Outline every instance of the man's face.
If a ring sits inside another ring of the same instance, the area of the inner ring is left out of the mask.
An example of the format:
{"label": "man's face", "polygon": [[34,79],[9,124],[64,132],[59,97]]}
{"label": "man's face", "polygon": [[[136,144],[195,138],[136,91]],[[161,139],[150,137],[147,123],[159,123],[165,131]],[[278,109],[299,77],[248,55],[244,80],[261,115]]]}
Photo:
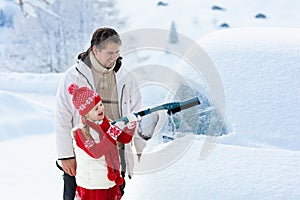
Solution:
{"label": "man's face", "polygon": [[94,45],[93,50],[95,57],[102,66],[109,69],[113,67],[119,55],[120,48],[120,44],[119,44],[112,42],[108,42],[104,49],[100,50],[95,46]]}

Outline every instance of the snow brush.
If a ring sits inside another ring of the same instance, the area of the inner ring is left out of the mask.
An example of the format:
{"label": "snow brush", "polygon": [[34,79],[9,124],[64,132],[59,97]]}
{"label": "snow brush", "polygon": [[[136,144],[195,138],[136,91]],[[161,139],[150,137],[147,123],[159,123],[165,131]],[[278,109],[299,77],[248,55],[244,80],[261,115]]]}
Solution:
{"label": "snow brush", "polygon": [[[136,117],[140,116],[142,117],[144,116],[160,110],[167,110],[167,112],[169,115],[174,114],[181,111],[192,107],[197,105],[201,104],[201,103],[197,97],[195,97],[191,99],[186,101],[180,102],[175,102],[167,103],[151,108],[134,113],[136,116]],[[123,117],[111,122],[111,124],[115,124],[117,122],[121,121],[125,122],[125,125],[129,121],[127,117]]]}

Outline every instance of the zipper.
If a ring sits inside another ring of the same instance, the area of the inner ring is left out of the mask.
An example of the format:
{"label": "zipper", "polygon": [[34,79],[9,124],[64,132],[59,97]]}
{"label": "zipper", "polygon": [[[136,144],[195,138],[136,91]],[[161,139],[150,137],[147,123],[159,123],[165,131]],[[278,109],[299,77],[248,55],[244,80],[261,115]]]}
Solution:
{"label": "zipper", "polygon": [[86,76],[76,67],[76,71],[85,78],[88,84],[93,91],[95,91],[92,85]]}
{"label": "zipper", "polygon": [[123,97],[125,86],[125,84],[124,84],[121,91],[120,104],[120,116],[123,116],[123,112],[121,111],[123,111],[122,106],[123,108]]}

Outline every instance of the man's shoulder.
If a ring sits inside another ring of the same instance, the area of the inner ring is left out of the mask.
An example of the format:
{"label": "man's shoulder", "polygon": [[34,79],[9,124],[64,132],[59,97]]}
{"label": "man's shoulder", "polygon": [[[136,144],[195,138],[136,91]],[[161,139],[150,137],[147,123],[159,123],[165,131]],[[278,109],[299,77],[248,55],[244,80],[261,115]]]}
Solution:
{"label": "man's shoulder", "polygon": [[70,73],[76,70],[76,68],[82,68],[82,66],[83,62],[79,60],[77,60],[76,63],[75,63],[68,68],[65,72],[66,74],[69,73]]}
{"label": "man's shoulder", "polygon": [[85,74],[90,72],[91,70],[85,63],[80,60],[78,60],[78,61],[66,70],[64,74],[66,75],[64,76],[68,76],[72,75],[71,76],[75,74],[76,72],[76,74],[81,73]]}
{"label": "man's shoulder", "polygon": [[77,62],[70,66],[64,73],[65,76],[67,76],[75,72],[77,67],[79,66],[78,60]]}
{"label": "man's shoulder", "polygon": [[119,80],[123,80],[124,82],[124,80],[131,81],[134,77],[134,73],[132,71],[134,70],[130,70],[127,68],[123,67],[122,66],[118,72],[117,71],[117,76]]}

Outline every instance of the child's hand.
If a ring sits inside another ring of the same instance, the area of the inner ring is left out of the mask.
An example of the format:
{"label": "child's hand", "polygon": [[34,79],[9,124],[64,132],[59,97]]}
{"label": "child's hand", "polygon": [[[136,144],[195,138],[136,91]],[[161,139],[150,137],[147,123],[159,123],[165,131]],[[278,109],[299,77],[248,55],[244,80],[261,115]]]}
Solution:
{"label": "child's hand", "polygon": [[127,117],[128,121],[129,121],[126,125],[127,128],[132,129],[136,127],[139,120],[137,116],[133,113],[129,114]]}
{"label": "child's hand", "polygon": [[116,126],[120,129],[123,130],[125,127],[125,123],[123,121],[119,121],[115,123],[114,126]]}
{"label": "child's hand", "polygon": [[122,133],[122,129],[121,129],[116,125],[111,125],[107,131],[107,133],[112,139],[117,140],[117,137]]}

